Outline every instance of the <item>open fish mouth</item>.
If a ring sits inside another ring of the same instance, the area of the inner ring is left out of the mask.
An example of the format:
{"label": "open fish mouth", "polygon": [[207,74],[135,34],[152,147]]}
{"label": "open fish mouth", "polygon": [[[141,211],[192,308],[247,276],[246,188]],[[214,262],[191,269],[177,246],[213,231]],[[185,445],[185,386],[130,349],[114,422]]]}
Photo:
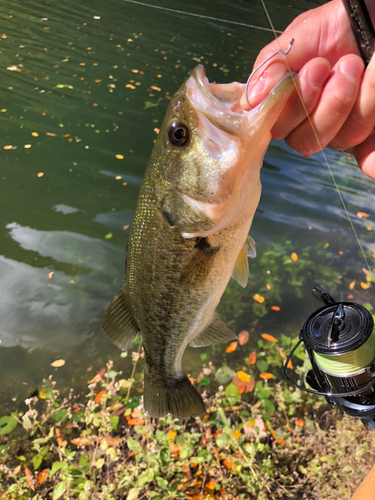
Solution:
{"label": "open fish mouth", "polygon": [[207,117],[210,122],[220,129],[232,135],[243,135],[244,127],[248,120],[247,114],[240,105],[240,100],[246,88],[246,84],[235,82],[227,84],[214,84],[209,82],[204,69],[203,65],[199,65],[194,68],[186,84],[186,89],[189,100],[195,109]]}

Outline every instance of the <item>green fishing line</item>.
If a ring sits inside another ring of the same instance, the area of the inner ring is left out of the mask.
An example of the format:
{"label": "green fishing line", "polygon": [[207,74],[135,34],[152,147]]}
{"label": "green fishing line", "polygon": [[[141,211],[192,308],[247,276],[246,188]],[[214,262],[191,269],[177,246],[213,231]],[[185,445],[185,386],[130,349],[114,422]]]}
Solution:
{"label": "green fishing line", "polygon": [[314,352],[314,357],[319,367],[324,371],[328,373],[340,375],[350,375],[363,369],[370,364],[371,364],[375,357],[375,332],[373,331],[367,341],[354,351],[345,354],[332,356]]}

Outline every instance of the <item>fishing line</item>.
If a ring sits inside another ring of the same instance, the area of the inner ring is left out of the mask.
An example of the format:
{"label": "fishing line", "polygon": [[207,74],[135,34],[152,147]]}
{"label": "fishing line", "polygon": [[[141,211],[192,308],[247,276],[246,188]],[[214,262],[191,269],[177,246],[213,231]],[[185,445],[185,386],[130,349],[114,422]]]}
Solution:
{"label": "fishing line", "polygon": [[223,23],[232,24],[244,27],[282,34],[282,31],[276,31],[272,29],[243,23],[214,17],[205,15],[192,13],[165,7],[145,3],[135,0],[123,0],[123,1],[139,5],[153,8],[161,10],[190,16],[222,22]]}
{"label": "fishing line", "polygon": [[[332,179],[335,188],[337,192],[345,213],[350,225],[353,232],[361,253],[371,277],[373,282],[375,282],[374,276],[367,259],[362,245],[360,241],[342,196],[339,188],[334,177],[333,173],[323,149],[317,134],[302,98],[301,94],[298,87],[297,83],[294,78],[291,70],[285,57],[284,56],[285,63],[292,78],[298,95],[316,140],[320,150],[323,156],[325,164],[327,167]],[[277,33],[274,27],[265,4],[263,0],[261,0],[262,5],[276,40],[279,45],[281,53],[283,52],[279,43]]]}

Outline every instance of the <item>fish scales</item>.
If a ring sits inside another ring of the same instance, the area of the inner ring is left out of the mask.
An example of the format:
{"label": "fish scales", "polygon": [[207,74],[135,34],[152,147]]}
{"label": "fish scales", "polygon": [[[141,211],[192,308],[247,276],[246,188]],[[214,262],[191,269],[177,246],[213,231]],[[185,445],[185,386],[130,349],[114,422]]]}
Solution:
{"label": "fish scales", "polygon": [[129,234],[124,284],[109,307],[101,326],[107,337],[124,350],[131,348],[137,335],[141,334],[145,356],[144,387],[144,407],[151,417],[161,417],[168,413],[183,419],[204,414],[205,408],[201,397],[182,370],[182,356],[188,344],[198,347],[236,339],[235,335],[218,317],[215,311],[231,275],[244,287],[248,279],[248,256],[255,256],[254,242],[248,234],[259,199],[261,188],[259,174],[265,150],[271,137],[270,131],[293,88],[293,79],[287,76],[262,104],[249,112],[242,111],[238,103],[246,85],[239,84],[215,85],[208,82],[202,66],[198,66],[187,81],[172,98],[148,164],[140,190],[133,222]]}

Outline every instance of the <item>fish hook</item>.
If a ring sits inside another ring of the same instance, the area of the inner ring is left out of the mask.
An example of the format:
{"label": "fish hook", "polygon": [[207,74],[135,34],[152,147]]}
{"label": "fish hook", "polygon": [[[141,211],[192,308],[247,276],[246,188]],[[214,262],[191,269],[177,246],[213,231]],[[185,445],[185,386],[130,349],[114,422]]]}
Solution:
{"label": "fish hook", "polygon": [[252,109],[249,103],[248,94],[248,89],[250,81],[253,75],[264,65],[275,56],[279,54],[287,55],[290,51],[294,43],[294,39],[292,38],[289,45],[288,49],[286,50],[281,49],[276,52],[270,56],[253,70],[251,74],[249,75],[246,86],[246,102],[249,109],[250,110]]}

